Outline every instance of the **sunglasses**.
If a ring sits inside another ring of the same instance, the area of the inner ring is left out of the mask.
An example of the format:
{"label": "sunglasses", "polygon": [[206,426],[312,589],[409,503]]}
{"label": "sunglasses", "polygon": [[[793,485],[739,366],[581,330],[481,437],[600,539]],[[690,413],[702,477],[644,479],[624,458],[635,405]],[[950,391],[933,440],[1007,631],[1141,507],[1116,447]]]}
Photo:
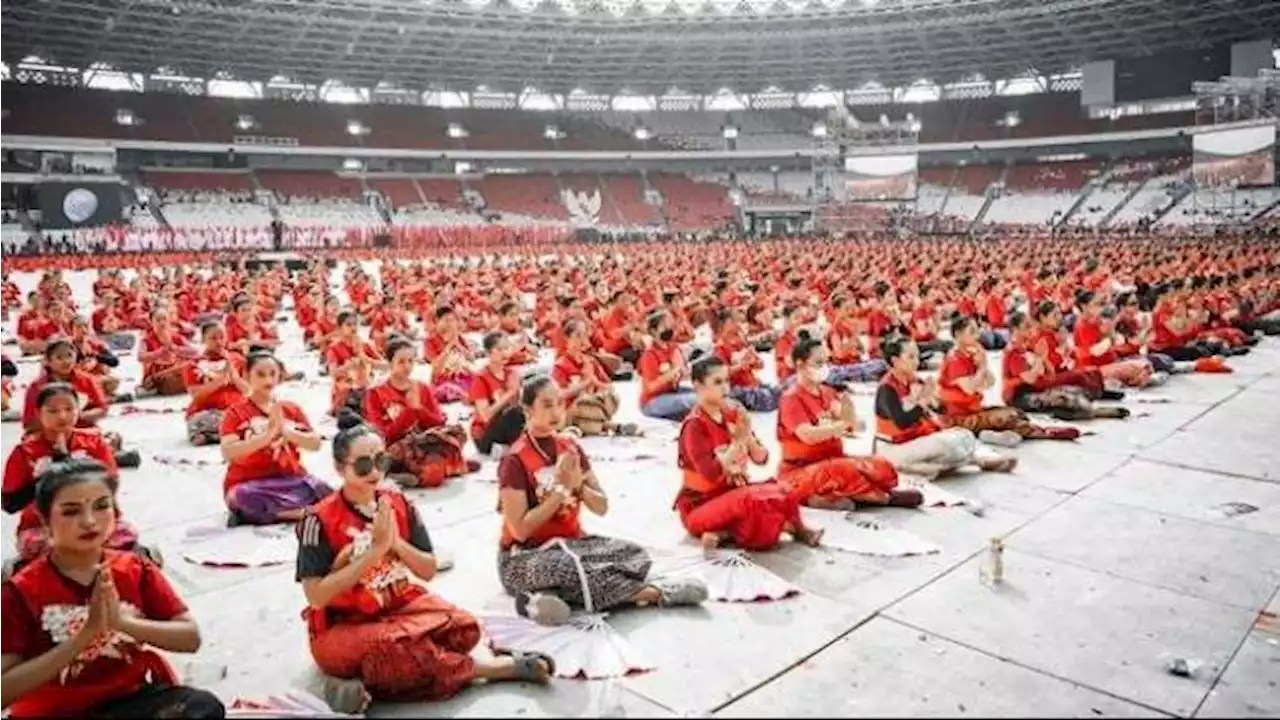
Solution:
{"label": "sunglasses", "polygon": [[385,452],[380,452],[372,456],[362,456],[351,461],[350,465],[358,476],[364,477],[369,475],[376,469],[380,472],[385,473],[389,468],[391,464],[391,459]]}

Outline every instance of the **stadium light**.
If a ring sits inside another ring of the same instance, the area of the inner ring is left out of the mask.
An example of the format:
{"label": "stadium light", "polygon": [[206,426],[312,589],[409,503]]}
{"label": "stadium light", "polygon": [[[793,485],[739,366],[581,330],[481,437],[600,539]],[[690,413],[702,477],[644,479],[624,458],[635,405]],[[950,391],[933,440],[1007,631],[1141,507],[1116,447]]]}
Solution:
{"label": "stadium light", "polygon": [[1022,122],[1022,119],[1020,115],[1017,111],[1009,111],[1004,117],[997,121],[998,125],[1011,128],[1019,126]]}
{"label": "stadium light", "polygon": [[138,124],[138,119],[132,110],[122,108],[116,111],[115,121],[118,125],[125,126],[132,126]]}
{"label": "stadium light", "polygon": [[460,138],[465,138],[469,136],[469,134],[465,128],[459,123],[454,122],[448,124],[447,131],[448,137],[457,139]]}
{"label": "stadium light", "polygon": [[459,161],[455,163],[455,173],[458,175],[463,175],[471,173],[473,171],[474,167],[472,163],[464,161]]}
{"label": "stadium light", "polygon": [[361,136],[369,134],[369,128],[360,121],[355,119],[352,119],[348,121],[346,128],[347,133],[353,136]]}
{"label": "stadium light", "polygon": [[362,160],[355,158],[347,158],[343,160],[343,169],[347,171],[358,171],[362,170],[364,166]]}
{"label": "stadium light", "polygon": [[646,127],[641,126],[634,129],[634,137],[639,140],[645,141],[651,138],[651,133]]}
{"label": "stadium light", "polygon": [[811,132],[812,136],[816,138],[825,138],[828,134],[828,128],[824,123],[818,122],[813,125]]}
{"label": "stadium light", "polygon": [[235,127],[240,130],[249,130],[254,128],[257,124],[253,117],[247,114],[239,115],[235,124]]}
{"label": "stadium light", "polygon": [[737,127],[729,125],[724,127],[722,132],[725,139],[736,139],[739,135],[739,130]]}
{"label": "stadium light", "polygon": [[556,125],[548,124],[544,130],[544,138],[552,140],[564,139],[565,135]]}

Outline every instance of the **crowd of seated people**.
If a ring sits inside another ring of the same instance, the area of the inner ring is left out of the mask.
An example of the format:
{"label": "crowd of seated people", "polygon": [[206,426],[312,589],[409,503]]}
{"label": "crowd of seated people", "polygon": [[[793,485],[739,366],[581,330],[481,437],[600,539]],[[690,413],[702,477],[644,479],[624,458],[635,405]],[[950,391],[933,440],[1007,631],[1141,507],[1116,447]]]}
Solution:
{"label": "crowd of seated people", "polygon": [[[339,271],[314,260],[298,270],[193,261],[153,268],[139,255],[136,275],[97,271],[90,306],[77,307],[66,277],[47,266],[25,300],[6,276],[4,308],[17,314],[18,351],[40,362],[39,375],[20,400],[23,438],[4,463],[4,511],[19,516],[16,558],[4,582],[4,708],[15,717],[111,714],[220,718],[230,700],[182,683],[167,657],[199,649],[198,621],[166,578],[162,560],[126,520],[131,508],[118,493],[140,461],[130,440],[100,428],[121,383],[112,372],[113,351],[140,337],[144,394],[184,398],[186,413],[167,417],[193,446],[214,446],[223,461],[221,498],[229,525],[296,525],[296,573],[272,577],[295,584],[311,654],[335,710],[361,713],[372,703],[443,700],[483,680],[553,682],[556,654],[509,650],[473,656],[481,637],[478,620],[425,585],[442,569],[422,514],[401,490],[440,487],[477,471],[476,452],[496,458],[494,571],[518,614],[544,627],[563,624],[579,613],[697,605],[709,599],[702,580],[661,576],[646,547],[592,530],[593,518],[637,497],[610,497],[597,473],[608,472],[579,439],[598,434],[633,443],[638,428],[618,421],[618,381],[639,384],[638,412],[675,430],[661,466],[680,486],[656,511],[709,552],[723,546],[758,552],[823,546],[824,532],[801,515],[800,506],[851,511],[875,505],[909,511],[924,500],[903,478],[931,479],[963,468],[1002,474],[1015,469],[1021,442],[1072,442],[1085,426],[1104,434],[1129,417],[1125,393],[1158,384],[1176,397],[1181,373],[1225,373],[1266,334],[1280,334],[1280,271],[1272,243],[1247,235],[1158,239],[1103,235],[995,239],[987,243],[881,235],[844,243],[809,237],[766,242],[637,242],[600,252],[588,245],[539,246],[539,237],[486,227],[459,235],[507,232],[501,263],[469,257],[482,244],[454,245],[450,258],[422,259],[407,245],[391,251],[370,248]],[[276,320],[283,313],[323,364],[339,432],[326,441],[304,409],[279,394],[298,375],[284,366]],[[771,458],[754,426],[759,413],[775,413],[781,457]],[[875,396],[872,415],[859,418],[852,401],[859,385]],[[338,473],[335,487],[312,474],[323,450]],[[525,372],[542,348],[556,356],[551,374]],[[450,422],[441,405],[468,404],[471,427]],[[868,454],[849,453],[843,440],[867,434],[876,438]],[[749,468],[776,464],[775,479],[753,483]],[[414,379],[419,362],[430,363],[429,380]],[[66,624],[49,629],[50,613],[66,613]],[[760,353],[774,355],[766,375]]]}

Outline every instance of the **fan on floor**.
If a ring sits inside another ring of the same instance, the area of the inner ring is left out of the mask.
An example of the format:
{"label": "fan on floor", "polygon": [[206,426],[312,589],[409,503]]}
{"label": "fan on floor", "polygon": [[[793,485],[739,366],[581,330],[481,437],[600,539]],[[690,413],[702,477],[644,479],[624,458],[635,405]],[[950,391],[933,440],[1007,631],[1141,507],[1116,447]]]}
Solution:
{"label": "fan on floor", "polygon": [[322,700],[304,691],[293,689],[282,695],[274,695],[263,698],[236,698],[227,708],[225,717],[239,720],[277,718],[355,718],[361,716],[335,712]]}
{"label": "fan on floor", "polygon": [[553,627],[543,626],[523,618],[512,616],[490,616],[482,618],[482,624],[492,647],[503,650],[542,653],[551,657],[556,663],[556,675],[560,677],[592,680],[619,677],[654,669],[655,665],[607,623],[605,614],[573,616],[567,624]]}
{"label": "fan on floor", "polygon": [[751,602],[780,600],[800,592],[798,588],[767,569],[755,563],[747,553],[735,550],[716,550],[709,554],[696,553],[677,553],[666,558],[656,557],[651,577],[699,577],[706,583],[710,599],[720,602]]}

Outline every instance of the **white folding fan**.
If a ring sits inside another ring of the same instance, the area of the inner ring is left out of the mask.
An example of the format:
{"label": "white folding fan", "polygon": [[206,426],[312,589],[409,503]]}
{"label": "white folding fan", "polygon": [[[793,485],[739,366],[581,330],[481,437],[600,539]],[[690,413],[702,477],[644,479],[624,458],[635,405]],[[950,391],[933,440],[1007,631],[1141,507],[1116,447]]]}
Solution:
{"label": "white folding fan", "polygon": [[686,552],[671,554],[667,558],[657,557],[651,575],[653,579],[689,577],[699,577],[706,583],[710,599],[720,602],[751,602],[780,600],[800,592],[798,588],[769,570],[755,563],[747,553],[736,550],[716,550],[709,554]]}
{"label": "white folding fan", "polygon": [[549,627],[515,616],[489,616],[482,618],[482,624],[492,647],[505,650],[542,653],[552,658],[556,666],[556,676],[564,678],[582,678],[590,680],[620,677],[633,673],[652,670],[656,666],[605,621],[605,614],[575,615],[564,625]]}
{"label": "white folding fan", "polygon": [[884,557],[902,557],[938,553],[941,548],[934,543],[909,532],[890,527],[865,515],[849,512],[820,510],[801,508],[806,524],[824,528],[822,547],[857,554]]}
{"label": "white folding fan", "polygon": [[232,528],[204,526],[190,529],[181,541],[181,555],[189,562],[201,565],[219,567],[259,567],[286,564],[294,561],[297,555],[297,543],[293,527],[285,525],[245,526]]}
{"label": "white folding fan", "polygon": [[226,718],[250,720],[273,718],[357,718],[363,716],[335,712],[321,699],[302,690],[292,689],[282,695],[273,695],[262,698],[236,698],[226,710]]}

